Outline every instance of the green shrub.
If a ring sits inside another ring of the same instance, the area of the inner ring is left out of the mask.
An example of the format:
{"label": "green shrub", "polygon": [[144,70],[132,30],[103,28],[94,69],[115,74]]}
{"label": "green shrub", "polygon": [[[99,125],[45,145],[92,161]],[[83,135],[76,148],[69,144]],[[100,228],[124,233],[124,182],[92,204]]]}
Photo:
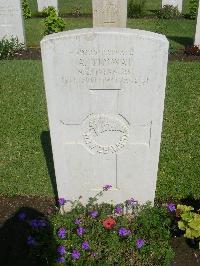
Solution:
{"label": "green shrub", "polygon": [[181,14],[178,9],[178,8],[171,5],[165,5],[165,6],[156,12],[158,13],[156,13],[158,18],[167,19],[175,19],[180,17],[181,15]]}
{"label": "green shrub", "polygon": [[128,3],[128,17],[131,18],[138,18],[144,16],[145,12],[145,8],[146,0],[129,0]]}
{"label": "green shrub", "polygon": [[0,59],[4,59],[13,57],[16,52],[20,50],[24,49],[24,44],[19,43],[18,39],[13,37],[10,39],[2,38],[4,39],[0,40]]}
{"label": "green shrub", "polygon": [[191,19],[195,19],[197,15],[198,5],[198,0],[190,0],[189,5],[189,18]]}
{"label": "green shrub", "polygon": [[48,7],[43,9],[41,13],[43,17],[47,17],[51,15],[57,15],[57,11],[56,11],[55,7],[51,6]]}
{"label": "green shrub", "polygon": [[200,249],[200,214],[193,212],[194,210],[194,208],[190,206],[182,205],[177,205],[177,210],[179,210],[180,214],[180,221],[178,221],[178,225],[179,229],[185,231],[184,237],[191,239],[197,240],[199,249]]}
{"label": "green shrub", "polygon": [[[42,227],[39,231],[37,227],[46,223],[41,221],[35,222],[31,228],[31,236],[37,244],[33,249],[34,254],[38,256],[46,256],[48,262],[54,257],[54,261],[61,261],[67,265],[123,265],[146,266],[157,266],[164,265],[169,266],[174,256],[174,253],[170,246],[170,219],[166,207],[152,207],[150,203],[141,206],[132,198],[120,204],[114,205],[104,203],[98,204],[97,202],[98,196],[101,196],[103,192],[99,192],[94,198],[90,198],[86,206],[82,205],[80,201],[73,202],[71,211],[62,215],[57,211],[52,215],[49,216],[49,227],[53,227],[54,241],[50,240],[48,234],[44,235],[46,231]],[[41,247],[47,247],[44,253],[40,255]],[[63,198],[60,204],[64,204],[65,200]],[[37,225],[34,230],[35,223]],[[31,224],[29,220],[26,221]]]}
{"label": "green shrub", "polygon": [[25,19],[31,18],[31,11],[29,7],[28,0],[23,0],[22,2],[22,6],[23,14]]}
{"label": "green shrub", "polygon": [[49,7],[45,9],[44,8],[43,12],[42,12],[45,17],[44,22],[45,26],[45,30],[44,34],[46,35],[59,32],[64,30],[65,26],[64,20],[58,16],[56,9],[53,7]]}

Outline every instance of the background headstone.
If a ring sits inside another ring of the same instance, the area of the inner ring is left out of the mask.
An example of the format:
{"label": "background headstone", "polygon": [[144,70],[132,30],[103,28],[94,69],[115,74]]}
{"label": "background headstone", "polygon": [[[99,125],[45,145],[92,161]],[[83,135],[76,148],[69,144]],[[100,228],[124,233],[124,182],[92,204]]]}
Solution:
{"label": "background headstone", "polygon": [[196,26],[195,40],[194,45],[198,46],[200,49],[200,0],[199,3],[198,12]]}
{"label": "background headstone", "polygon": [[25,43],[24,27],[23,22],[23,18],[21,5],[21,1],[19,0],[0,0],[0,39],[3,39],[5,36],[8,40],[12,37],[17,37],[20,43]]}
{"label": "background headstone", "polygon": [[43,9],[49,7],[47,6],[51,6],[55,7],[56,10],[58,10],[58,5],[57,0],[37,0],[38,8],[38,12],[42,12]]}
{"label": "background headstone", "polygon": [[159,157],[165,91],[168,55],[168,42],[165,36],[158,34],[139,30],[106,28],[105,29],[93,28],[64,32],[47,36],[41,41],[43,68],[47,101],[51,138],[59,197],[64,197],[71,200],[76,200],[81,194],[86,202],[89,196],[94,196],[106,184],[111,184],[113,188],[101,200],[120,202],[132,197],[143,203],[149,200],[153,201],[155,192]]}
{"label": "background headstone", "polygon": [[93,27],[120,27],[124,28],[126,27],[127,17],[127,0],[94,0],[92,1],[93,11]]}
{"label": "background headstone", "polygon": [[182,12],[182,1],[184,0],[162,0],[162,7],[165,5],[171,5],[178,8],[179,12]]}

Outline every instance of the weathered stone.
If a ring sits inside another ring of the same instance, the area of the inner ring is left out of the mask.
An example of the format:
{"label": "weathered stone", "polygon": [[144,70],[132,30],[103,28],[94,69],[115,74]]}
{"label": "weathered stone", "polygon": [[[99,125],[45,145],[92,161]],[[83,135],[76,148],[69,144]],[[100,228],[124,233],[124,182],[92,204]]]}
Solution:
{"label": "weathered stone", "polygon": [[127,0],[94,0],[92,1],[93,9],[93,27],[126,27],[127,17]]}
{"label": "weathered stone", "polygon": [[0,0],[0,39],[1,39],[5,38],[10,39],[11,37],[18,38],[19,42],[21,43],[25,43],[24,27],[23,23],[23,19],[21,5],[21,1],[19,0]]}
{"label": "weathered stone", "polygon": [[91,196],[95,195],[106,184],[112,184],[112,189],[103,196],[102,200],[120,202],[132,197],[143,203],[149,200],[153,201],[155,193],[159,156],[162,124],[168,56],[168,42],[165,36],[151,32],[129,29],[122,29],[94,28],[90,29],[75,30],[46,36],[41,42],[43,67],[52,145],[59,197],[64,197],[71,200],[75,200],[82,194],[84,203]]}
{"label": "weathered stone", "polygon": [[171,5],[178,8],[179,12],[182,12],[182,1],[184,0],[162,0],[162,7],[165,5]]}

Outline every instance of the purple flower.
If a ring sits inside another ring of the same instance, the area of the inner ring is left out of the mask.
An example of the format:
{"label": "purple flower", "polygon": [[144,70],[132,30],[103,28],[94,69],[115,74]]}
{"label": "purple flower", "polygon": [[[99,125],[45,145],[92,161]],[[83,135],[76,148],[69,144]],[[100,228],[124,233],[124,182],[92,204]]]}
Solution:
{"label": "purple flower", "polygon": [[59,198],[58,200],[58,204],[61,206],[63,206],[66,202],[65,198]]}
{"label": "purple flower", "polygon": [[117,204],[114,210],[115,213],[117,214],[121,214],[123,211],[122,207],[121,207],[118,205]]}
{"label": "purple flower", "polygon": [[137,239],[136,244],[137,248],[140,249],[144,244],[144,240],[142,239]]}
{"label": "purple flower", "polygon": [[89,245],[90,244],[86,241],[82,243],[82,249],[87,250],[90,248]]}
{"label": "purple flower", "polygon": [[83,227],[79,227],[77,230],[77,234],[80,236],[81,236],[85,233],[85,229]]}
{"label": "purple flower", "polygon": [[133,198],[129,198],[131,199],[126,200],[126,206],[131,205],[135,205],[139,202]]}
{"label": "purple flower", "polygon": [[64,263],[65,262],[65,258],[64,257],[60,257],[56,259],[56,262],[59,263]]}
{"label": "purple flower", "polygon": [[123,236],[127,236],[131,234],[131,231],[126,229],[127,228],[120,228],[118,232],[120,236],[125,237]]}
{"label": "purple flower", "polygon": [[66,253],[65,247],[61,245],[62,246],[58,246],[57,251],[60,255],[62,255]]}
{"label": "purple flower", "polygon": [[74,223],[77,225],[81,224],[81,220],[78,218],[77,218]]}
{"label": "purple flower", "polygon": [[91,252],[91,256],[94,257],[97,255],[94,251],[92,254]]}
{"label": "purple flower", "polygon": [[170,212],[174,212],[176,209],[176,208],[175,204],[171,203],[169,203],[167,204],[167,208]]}
{"label": "purple flower", "polygon": [[74,260],[78,260],[80,257],[80,252],[76,250],[73,250],[71,255]]}
{"label": "purple flower", "polygon": [[98,211],[95,210],[90,212],[90,216],[93,218],[96,218],[98,215]]}
{"label": "purple flower", "polygon": [[36,245],[36,241],[35,238],[31,237],[33,236],[28,236],[27,240],[27,244],[31,246],[32,246]]}
{"label": "purple flower", "polygon": [[18,219],[21,221],[25,220],[26,216],[27,216],[26,213],[22,212],[21,211],[18,215]]}
{"label": "purple flower", "polygon": [[45,220],[40,220],[34,219],[30,221],[29,220],[29,225],[33,228],[37,229],[43,227],[45,227],[47,224]]}
{"label": "purple flower", "polygon": [[58,236],[63,239],[64,238],[65,238],[66,233],[66,229],[64,228],[60,228],[58,231]]}
{"label": "purple flower", "polygon": [[112,188],[112,185],[105,185],[103,188],[104,191],[106,191]]}

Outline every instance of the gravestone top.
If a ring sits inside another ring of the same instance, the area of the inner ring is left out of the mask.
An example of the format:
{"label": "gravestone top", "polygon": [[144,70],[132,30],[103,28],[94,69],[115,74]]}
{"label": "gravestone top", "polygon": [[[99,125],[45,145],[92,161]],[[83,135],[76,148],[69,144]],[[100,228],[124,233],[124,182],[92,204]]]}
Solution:
{"label": "gravestone top", "polygon": [[58,3],[57,0],[37,0],[38,8],[38,12],[42,12],[44,8],[48,8],[49,6],[53,6],[57,11],[58,7]]}
{"label": "gravestone top", "polygon": [[183,0],[162,0],[162,7],[165,5],[171,5],[178,8],[179,12],[182,12],[182,4]]}
{"label": "gravestone top", "polygon": [[119,27],[121,28],[126,27],[127,17],[127,0],[94,0],[92,1],[93,11],[93,27]]}
{"label": "gravestone top", "polygon": [[166,78],[168,54],[168,42],[165,36],[156,33],[124,28],[95,28],[91,29],[79,29],[46,36],[41,42],[42,58],[51,138],[59,197],[64,197],[71,200],[77,199],[81,195],[85,203],[89,197],[93,196],[106,184],[112,184],[112,189],[103,196],[102,200],[107,201],[112,200],[117,203],[124,201],[128,198],[133,197],[143,203],[149,200],[154,201],[159,156]]}
{"label": "gravestone top", "polygon": [[23,18],[21,6],[21,1],[19,0],[0,0],[0,39],[1,39],[5,38],[10,39],[11,37],[18,38],[19,42],[21,43],[25,43],[24,27],[23,22]]}

